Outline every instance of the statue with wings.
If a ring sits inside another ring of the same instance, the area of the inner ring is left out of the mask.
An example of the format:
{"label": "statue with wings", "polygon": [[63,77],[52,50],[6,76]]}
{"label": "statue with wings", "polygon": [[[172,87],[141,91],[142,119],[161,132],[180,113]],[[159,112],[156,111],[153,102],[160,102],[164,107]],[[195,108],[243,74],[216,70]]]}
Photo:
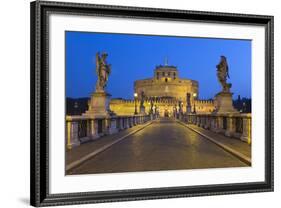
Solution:
{"label": "statue with wings", "polygon": [[219,81],[223,88],[223,92],[229,92],[232,85],[230,84],[232,83],[227,83],[227,78],[231,78],[229,76],[229,70],[226,57],[225,56],[221,56],[221,58],[220,63],[216,66],[217,70],[217,76]]}
{"label": "statue with wings", "polygon": [[96,85],[96,91],[99,92],[104,92],[106,87],[109,75],[111,71],[111,65],[107,64],[106,57],[107,59],[108,54],[104,52],[100,55],[99,51],[96,55],[96,71],[98,78]]}

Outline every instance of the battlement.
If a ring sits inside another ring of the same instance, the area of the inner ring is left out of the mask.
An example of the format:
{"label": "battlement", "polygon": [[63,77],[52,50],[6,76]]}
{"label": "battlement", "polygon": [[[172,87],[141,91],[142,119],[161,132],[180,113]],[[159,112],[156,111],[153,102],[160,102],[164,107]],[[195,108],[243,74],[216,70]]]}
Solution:
{"label": "battlement", "polygon": [[[158,104],[168,104],[166,103],[172,104],[176,104],[179,102],[174,98],[148,98],[144,100],[144,104],[147,105],[149,105],[151,101],[155,104],[157,105]],[[111,99],[110,103],[111,105],[122,104],[135,104],[135,100],[123,99]],[[140,100],[136,100],[137,104],[141,103],[140,102]]]}
{"label": "battlement", "polygon": [[110,103],[113,104],[131,104],[135,102],[134,100],[124,99],[111,99]]}
{"label": "battlement", "polygon": [[212,100],[195,100],[195,104],[198,105],[214,105],[214,101]]}
{"label": "battlement", "polygon": [[[161,97],[159,98],[148,98],[144,100],[144,104],[148,104],[152,101],[155,104],[165,104],[169,103],[178,104],[179,101],[175,98],[171,97]],[[113,104],[133,104],[135,103],[135,100],[125,99],[111,99],[110,103]],[[214,101],[212,100],[195,100],[195,104],[198,105],[214,105]],[[136,101],[138,103],[141,101],[139,100]],[[184,103],[187,101],[183,101]]]}

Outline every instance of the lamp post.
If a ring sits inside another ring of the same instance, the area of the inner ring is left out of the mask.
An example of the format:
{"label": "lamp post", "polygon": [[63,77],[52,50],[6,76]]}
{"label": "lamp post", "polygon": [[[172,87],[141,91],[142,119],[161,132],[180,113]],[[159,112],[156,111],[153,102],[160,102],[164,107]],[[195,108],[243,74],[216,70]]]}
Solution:
{"label": "lamp post", "polygon": [[197,95],[197,93],[193,93],[193,96],[194,100],[193,98],[194,104],[194,108],[193,112],[195,115],[196,111],[195,102]]}
{"label": "lamp post", "polygon": [[135,109],[134,115],[135,114],[136,116],[137,112],[137,98],[138,94],[136,93],[134,93]]}

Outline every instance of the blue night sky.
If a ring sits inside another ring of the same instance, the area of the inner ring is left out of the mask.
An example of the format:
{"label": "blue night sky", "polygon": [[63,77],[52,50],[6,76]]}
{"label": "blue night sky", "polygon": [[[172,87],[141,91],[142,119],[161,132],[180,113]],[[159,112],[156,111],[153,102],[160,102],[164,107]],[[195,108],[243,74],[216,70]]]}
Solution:
{"label": "blue night sky", "polygon": [[95,53],[104,51],[108,53],[107,62],[113,66],[107,87],[107,92],[111,94],[113,98],[121,97],[124,98],[133,98],[133,84],[135,80],[153,77],[153,73],[156,65],[164,65],[164,61],[167,56],[168,64],[177,66],[180,78],[187,78],[199,81],[199,99],[205,99],[214,98],[212,97],[222,89],[217,80],[216,73],[216,65],[219,63],[221,54],[226,56],[228,61],[230,78],[228,82],[232,83],[231,91],[234,93],[234,100],[239,96],[251,98],[251,40],[245,40],[216,39],[206,38],[174,37],[118,34],[92,33],[80,32],[66,32],[66,96],[74,98],[85,97],[89,97],[94,90],[97,77],[95,70]]}

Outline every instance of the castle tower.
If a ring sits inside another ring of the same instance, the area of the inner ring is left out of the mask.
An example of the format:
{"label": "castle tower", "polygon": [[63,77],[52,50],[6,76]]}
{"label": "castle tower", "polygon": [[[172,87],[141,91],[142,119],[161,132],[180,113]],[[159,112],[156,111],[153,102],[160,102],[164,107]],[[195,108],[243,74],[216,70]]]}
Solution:
{"label": "castle tower", "polygon": [[144,93],[147,98],[170,98],[179,101],[186,102],[186,97],[187,93],[194,94],[198,94],[198,82],[194,80],[187,79],[183,79],[179,77],[179,73],[177,67],[170,65],[169,66],[166,60],[165,65],[161,65],[157,66],[154,70],[154,74],[153,78],[144,79],[140,80],[136,80],[134,83],[134,91],[138,94]]}

